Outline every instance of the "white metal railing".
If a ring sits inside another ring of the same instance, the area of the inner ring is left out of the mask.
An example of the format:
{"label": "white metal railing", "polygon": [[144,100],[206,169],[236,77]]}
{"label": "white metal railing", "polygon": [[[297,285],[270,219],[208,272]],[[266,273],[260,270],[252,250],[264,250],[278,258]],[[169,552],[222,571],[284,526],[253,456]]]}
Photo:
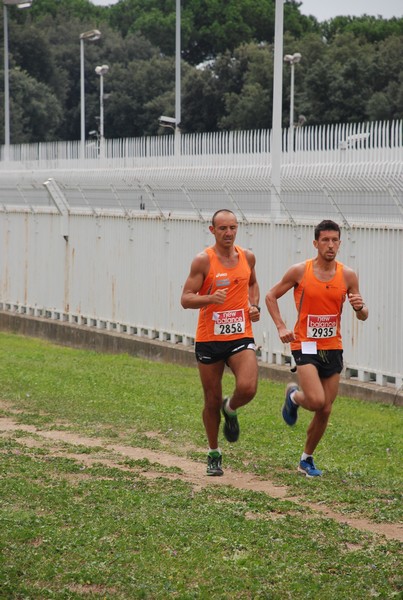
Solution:
{"label": "white metal railing", "polygon": [[[194,157],[213,157],[215,166],[228,165],[228,157],[239,157],[242,162],[247,155],[256,159],[260,156],[263,162],[270,162],[271,130],[252,130],[248,131],[226,131],[210,133],[182,134],[180,138],[180,154],[175,156],[174,135],[151,136],[138,138],[114,139],[106,139],[104,157],[99,156],[97,142],[87,142],[85,150],[85,161],[95,161],[100,166],[115,163],[125,166],[136,166],[136,161],[147,159],[149,166],[182,165],[184,160]],[[346,156],[369,162],[388,160],[402,160],[403,136],[403,120],[394,121],[339,124],[293,127],[292,140],[288,129],[283,130],[283,161],[288,162],[297,159],[299,163],[312,162],[338,162],[346,160]],[[79,168],[83,168],[80,141],[68,141],[13,145],[9,149],[9,160],[5,161],[4,145],[1,149],[0,169],[10,169],[10,162],[15,168],[19,168],[16,164],[31,166],[57,168],[66,161],[76,161]]]}
{"label": "white metal railing", "polygon": [[[181,288],[188,274],[191,258],[214,241],[204,222],[198,218],[166,219],[149,216],[129,218],[125,215],[110,217],[93,214],[71,214],[66,221],[63,206],[59,213],[31,212],[0,213],[0,231],[4,231],[0,261],[0,310],[41,317],[176,343],[193,344],[198,311],[183,310],[180,305]],[[392,227],[357,225],[352,227],[343,225],[340,260],[350,266],[359,274],[361,291],[370,311],[370,318],[365,323],[359,322],[347,302],[343,314],[343,330],[346,376],[383,385],[390,385],[399,390],[403,383],[403,346],[401,308],[403,293],[403,279],[401,275],[401,261],[403,246],[403,225]],[[290,265],[313,255],[312,240],[316,218],[304,223],[248,221],[240,223],[237,243],[253,250],[257,258],[256,269],[261,291],[262,319],[254,328],[261,360],[270,364],[285,364],[290,361],[289,346],[281,343],[276,330],[264,306],[264,295]],[[296,317],[291,293],[279,301],[285,321],[292,328]]]}
{"label": "white metal railing", "polygon": [[[271,131],[228,132],[181,135],[181,156],[175,155],[173,136],[116,140],[107,140],[105,158],[98,158],[96,146],[87,146],[87,160],[80,160],[80,142],[53,143],[11,146],[10,161],[0,161],[0,229],[3,233],[0,257],[0,309],[130,333],[173,342],[193,343],[195,312],[181,310],[178,299],[191,257],[212,241],[206,224],[215,210],[225,205],[235,211],[240,221],[239,243],[256,251],[262,294],[281,276],[286,267],[312,251],[312,226],[323,218],[333,218],[343,226],[342,260],[360,272],[363,293],[372,313],[367,325],[357,324],[352,313],[344,322],[347,375],[384,385],[390,383],[399,388],[402,384],[402,363],[401,308],[403,280],[400,273],[403,248],[403,164],[402,121],[295,128],[293,141],[284,130],[280,190],[276,190],[276,200],[282,209],[275,215],[271,210],[272,199],[270,153]],[[255,330],[263,361],[282,364],[290,358],[267,317]],[[292,325],[294,312],[291,303],[285,304],[285,320]],[[184,247],[189,256],[183,259]]]}

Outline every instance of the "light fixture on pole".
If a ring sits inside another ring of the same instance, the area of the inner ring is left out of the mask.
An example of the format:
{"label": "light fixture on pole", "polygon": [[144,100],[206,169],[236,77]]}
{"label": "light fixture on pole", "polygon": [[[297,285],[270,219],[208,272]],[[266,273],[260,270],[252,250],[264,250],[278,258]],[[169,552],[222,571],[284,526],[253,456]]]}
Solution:
{"label": "light fixture on pole", "polygon": [[109,72],[109,66],[104,64],[105,65],[97,66],[95,69],[96,74],[100,76],[100,113],[99,136],[99,153],[102,158],[104,155],[104,100],[103,77]]}
{"label": "light fixture on pole", "polygon": [[294,116],[294,67],[296,63],[300,62],[302,55],[299,53],[294,53],[293,55],[287,54],[284,57],[284,61],[290,63],[291,69],[291,76],[290,99],[290,140],[291,144],[290,145],[290,149],[291,149],[293,138]]}
{"label": "light fixture on pole", "polygon": [[81,158],[85,158],[85,90],[84,67],[84,45],[85,41],[93,42],[101,38],[101,33],[98,29],[94,29],[80,34],[79,38],[80,40],[80,99],[81,121]]}
{"label": "light fixture on pole", "polygon": [[19,8],[27,8],[31,6],[33,0],[20,1],[22,0],[3,0],[3,15],[4,59],[4,114],[5,121],[4,125],[5,137],[4,141],[5,147],[5,154],[4,159],[9,160],[10,138],[10,107],[9,84],[9,64],[8,31],[8,18],[7,5],[13,5]]}

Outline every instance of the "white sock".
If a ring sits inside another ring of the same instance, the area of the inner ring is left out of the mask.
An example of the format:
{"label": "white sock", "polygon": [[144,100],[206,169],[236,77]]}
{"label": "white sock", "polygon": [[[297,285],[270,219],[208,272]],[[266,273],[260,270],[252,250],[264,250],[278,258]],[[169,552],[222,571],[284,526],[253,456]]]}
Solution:
{"label": "white sock", "polygon": [[301,460],[303,461],[307,459],[309,457],[313,458],[312,455],[308,454],[307,455],[304,451],[301,456]]}
{"label": "white sock", "polygon": [[297,402],[294,399],[294,397],[296,393],[299,390],[293,390],[295,391],[291,392],[290,397],[291,401],[297,406],[298,406]]}
{"label": "white sock", "polygon": [[234,415],[236,414],[236,410],[233,410],[231,407],[231,399],[229,399],[225,405],[225,411],[226,411],[228,415]]}
{"label": "white sock", "polygon": [[221,456],[222,453],[220,448],[219,447],[215,449],[213,449],[209,447],[209,454],[214,452],[218,452]]}

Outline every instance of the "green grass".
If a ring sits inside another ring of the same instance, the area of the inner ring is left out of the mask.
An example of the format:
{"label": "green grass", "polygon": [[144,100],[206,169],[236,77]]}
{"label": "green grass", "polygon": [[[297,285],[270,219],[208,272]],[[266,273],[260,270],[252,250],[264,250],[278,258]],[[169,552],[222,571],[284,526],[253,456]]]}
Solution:
{"label": "green grass", "polygon": [[[378,522],[397,523],[402,520],[402,408],[338,398],[328,430],[315,455],[324,477],[316,481],[296,476],[295,467],[301,452],[310,415],[302,410],[295,429],[284,426],[280,414],[284,386],[260,380],[258,394],[251,404],[240,411],[241,439],[235,446],[221,440],[225,466],[265,477],[289,488],[290,495],[298,496],[304,504],[270,498],[266,494],[210,485],[199,491],[180,478],[181,470],[110,454],[105,448],[107,444],[123,443],[205,461],[206,443],[201,419],[202,395],[197,369],[149,362],[124,355],[107,355],[61,347],[20,336],[0,334],[0,398],[8,404],[0,414],[44,430],[58,429],[98,438],[96,447],[73,446],[65,442],[58,445],[22,431],[0,433],[0,599],[44,599],[51,598],[166,599],[336,599],[399,598],[402,589],[401,544],[324,518],[305,507],[305,502],[320,502],[336,511]],[[225,376],[225,392],[232,392],[232,376]],[[108,466],[102,461],[108,456],[117,466]],[[37,441],[36,445],[25,444],[27,438]]]}

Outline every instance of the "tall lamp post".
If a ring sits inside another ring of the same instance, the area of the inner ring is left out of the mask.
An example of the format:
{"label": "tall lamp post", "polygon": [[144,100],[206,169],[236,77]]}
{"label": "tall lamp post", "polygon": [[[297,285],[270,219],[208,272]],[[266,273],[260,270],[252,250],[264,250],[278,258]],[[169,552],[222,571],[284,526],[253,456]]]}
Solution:
{"label": "tall lamp post", "polygon": [[284,61],[290,63],[291,69],[291,76],[290,99],[290,120],[289,131],[290,135],[289,138],[290,142],[289,149],[293,146],[293,138],[294,116],[294,68],[296,63],[300,62],[302,55],[299,53],[294,53],[293,55],[287,54],[284,57]]}
{"label": "tall lamp post", "polygon": [[175,156],[179,156],[181,144],[180,137],[181,111],[181,0],[176,0],[176,23],[175,46],[175,118],[176,122],[175,127],[175,138],[174,142],[175,146]]}
{"label": "tall lamp post", "polygon": [[19,8],[27,8],[31,6],[33,0],[3,0],[3,15],[4,59],[4,113],[5,123],[4,121],[5,138],[4,142],[5,146],[5,160],[9,160],[10,138],[10,106],[9,83],[9,71],[8,26],[8,18],[7,5],[13,5]]}
{"label": "tall lamp post", "polygon": [[80,34],[79,38],[80,40],[80,99],[81,121],[81,158],[83,159],[85,156],[85,90],[84,67],[84,45],[85,41],[93,42],[101,38],[101,33],[98,29],[94,29]]}
{"label": "tall lamp post", "polygon": [[99,137],[99,151],[100,157],[104,157],[104,94],[103,79],[104,75],[108,73],[109,69],[109,66],[104,64],[105,65],[97,66],[95,69],[96,74],[100,76],[100,114]]}
{"label": "tall lamp post", "polygon": [[179,157],[181,149],[181,132],[180,128],[181,120],[181,0],[176,0],[176,16],[175,39],[175,118],[161,115],[158,120],[161,127],[169,128],[174,131],[174,155]]}
{"label": "tall lamp post", "polygon": [[[283,150],[282,145],[282,109],[283,49],[283,32],[284,10],[284,0],[275,0],[275,23],[274,48],[273,98],[272,111],[272,132],[270,144],[271,180],[270,209],[272,218],[271,222],[272,226],[275,218],[281,214],[281,204],[280,200],[281,192],[281,167]],[[271,235],[269,239],[273,240],[275,236]]]}

